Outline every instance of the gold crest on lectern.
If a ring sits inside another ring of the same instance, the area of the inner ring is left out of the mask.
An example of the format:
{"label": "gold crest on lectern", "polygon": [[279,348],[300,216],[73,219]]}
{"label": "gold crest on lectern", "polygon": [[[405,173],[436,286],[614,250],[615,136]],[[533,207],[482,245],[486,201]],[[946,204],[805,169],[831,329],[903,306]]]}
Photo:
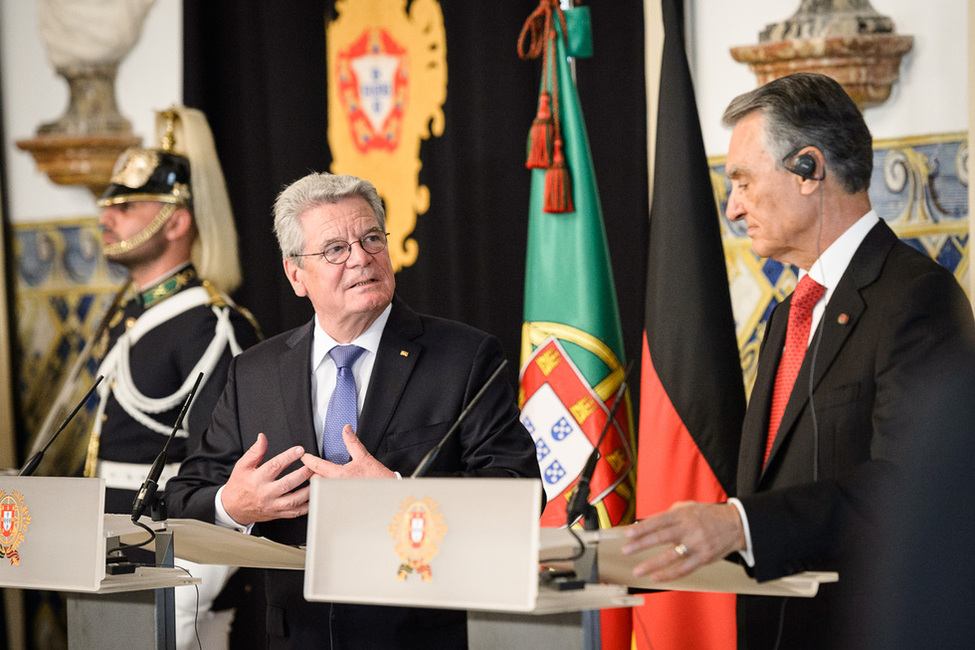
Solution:
{"label": "gold crest on lectern", "polygon": [[394,541],[394,549],[401,561],[397,574],[397,580],[406,580],[409,573],[417,572],[423,582],[431,582],[433,577],[430,561],[439,553],[439,547],[447,528],[437,502],[428,497],[420,499],[409,497],[401,504],[400,509],[388,527]]}
{"label": "gold crest on lectern", "polygon": [[0,559],[9,559],[11,565],[20,565],[20,559],[17,547],[25,540],[25,532],[31,521],[30,514],[24,503],[24,496],[18,492],[13,491],[9,494],[5,491],[0,491]]}
{"label": "gold crest on lectern", "polygon": [[333,158],[331,172],[338,174],[350,174],[373,181],[386,206],[388,245],[393,267],[396,271],[415,262],[419,251],[417,242],[410,238],[418,216],[428,210],[431,201],[428,188],[419,184],[420,141],[443,134],[445,122],[443,111],[447,88],[446,37],[440,5],[434,0],[413,0],[407,13],[405,0],[338,0],[335,5],[337,16],[326,28],[328,77],[328,139]]}

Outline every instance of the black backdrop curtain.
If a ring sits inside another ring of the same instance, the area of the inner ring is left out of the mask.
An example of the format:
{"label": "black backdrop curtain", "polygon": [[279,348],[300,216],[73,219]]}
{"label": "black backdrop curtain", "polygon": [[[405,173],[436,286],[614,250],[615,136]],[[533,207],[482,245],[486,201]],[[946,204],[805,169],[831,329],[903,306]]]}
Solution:
{"label": "black backdrop curtain", "polygon": [[[420,182],[430,188],[430,209],[418,218],[413,236],[420,244],[417,262],[397,273],[397,293],[417,310],[463,321],[499,336],[507,352],[515,381],[519,356],[530,174],[524,165],[526,137],[536,110],[541,61],[521,62],[516,53],[517,38],[525,19],[537,5],[529,0],[493,2],[445,0],[441,4],[446,29],[448,85],[444,134],[422,142]],[[334,14],[333,1],[243,2],[236,0],[184,1],[184,103],[205,111],[213,130],[237,220],[244,282],[234,297],[253,312],[268,337],[305,322],[313,315],[307,300],[295,297],[283,273],[271,226],[271,204],[283,186],[310,171],[328,171],[325,23]],[[577,61],[577,82],[589,134],[613,264],[628,359],[639,359],[645,294],[647,217],[646,115],[642,0],[591,3],[594,57]]]}

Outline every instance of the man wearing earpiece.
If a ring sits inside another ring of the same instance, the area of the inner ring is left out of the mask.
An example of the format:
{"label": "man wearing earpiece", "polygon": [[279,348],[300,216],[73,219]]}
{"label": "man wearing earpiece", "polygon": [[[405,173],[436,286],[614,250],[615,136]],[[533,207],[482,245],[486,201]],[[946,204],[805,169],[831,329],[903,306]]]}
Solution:
{"label": "man wearing earpiece", "polygon": [[908,428],[903,425],[918,374],[975,338],[971,306],[952,273],[901,241],[871,207],[868,192],[873,160],[872,137],[858,109],[839,84],[824,75],[803,73],[783,77],[732,100],[722,122],[733,129],[725,168],[732,185],[727,207],[728,219],[745,221],[755,254],[799,267],[796,292],[773,310],[764,335],[756,380],[744,422],[738,464],[737,498],[721,504],[682,503],[629,527],[626,553],[664,544],[671,547],[637,566],[636,573],[663,582],[730,555],[741,559],[759,582],[809,570],[838,571],[839,583],[823,585],[815,598],[784,599],[762,596],[738,597],[738,647],[753,650],[840,647],[859,605],[856,566],[869,557],[875,500],[896,478],[899,449]]}

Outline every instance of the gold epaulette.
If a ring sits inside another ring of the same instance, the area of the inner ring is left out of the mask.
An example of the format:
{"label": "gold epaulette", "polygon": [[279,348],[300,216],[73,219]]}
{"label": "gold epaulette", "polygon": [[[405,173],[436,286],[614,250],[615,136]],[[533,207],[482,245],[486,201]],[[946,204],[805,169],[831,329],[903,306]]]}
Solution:
{"label": "gold epaulette", "polygon": [[[214,286],[208,280],[203,280],[202,285],[208,291],[210,298],[210,304],[219,307],[223,307],[228,305],[228,299]],[[259,325],[253,315],[249,310],[231,302],[231,306],[245,317],[253,326],[259,340],[263,340],[264,338]]]}
{"label": "gold epaulette", "polygon": [[202,285],[208,292],[210,299],[209,305],[220,307],[226,306],[227,302],[223,294],[207,280],[203,280]]}
{"label": "gold epaulette", "polygon": [[257,337],[258,341],[263,341],[264,337],[260,327],[256,319],[253,315],[249,310],[238,305],[237,308],[240,313],[244,315],[246,319],[250,322],[254,329]]}

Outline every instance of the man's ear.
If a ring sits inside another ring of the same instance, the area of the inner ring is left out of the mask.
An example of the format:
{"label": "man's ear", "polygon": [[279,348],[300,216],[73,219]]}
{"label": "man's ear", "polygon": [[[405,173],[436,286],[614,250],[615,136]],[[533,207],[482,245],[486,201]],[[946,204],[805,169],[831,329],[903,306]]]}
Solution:
{"label": "man's ear", "polygon": [[300,297],[308,296],[301,277],[304,271],[292,257],[286,257],[282,260],[285,273],[296,295]]}
{"label": "man's ear", "polygon": [[172,216],[168,219],[165,228],[167,238],[171,240],[176,240],[191,235],[194,229],[194,224],[192,214],[184,206],[176,209]]}

